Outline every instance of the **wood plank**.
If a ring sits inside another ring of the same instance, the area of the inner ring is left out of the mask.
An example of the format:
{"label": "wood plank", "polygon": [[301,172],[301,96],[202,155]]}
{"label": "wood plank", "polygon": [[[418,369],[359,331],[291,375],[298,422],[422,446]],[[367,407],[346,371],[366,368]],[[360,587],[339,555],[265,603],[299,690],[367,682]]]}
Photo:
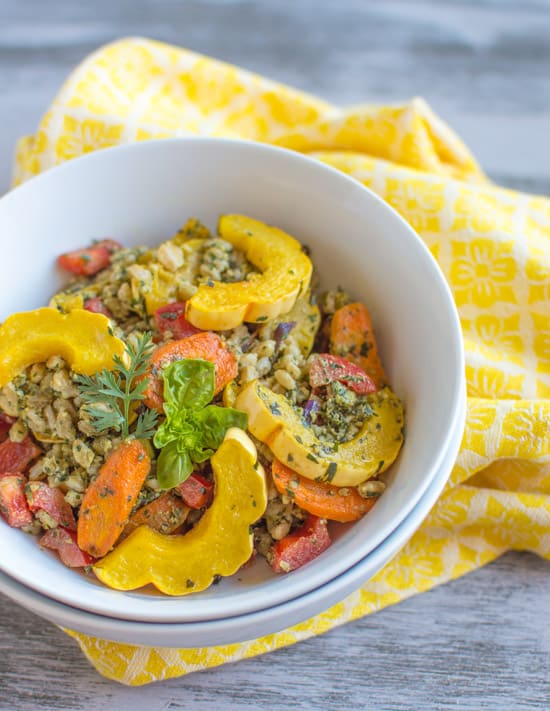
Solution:
{"label": "wood plank", "polygon": [[80,654],[74,641],[56,628],[0,596],[0,708],[8,710],[76,711],[105,708],[139,711],[175,711],[198,707],[202,711],[245,708],[261,710],[370,708],[399,710],[416,709],[543,709],[550,698],[550,680],[548,675],[550,579],[547,562],[529,554],[513,553],[468,576],[318,637],[264,656],[138,689],[124,687],[100,677]]}

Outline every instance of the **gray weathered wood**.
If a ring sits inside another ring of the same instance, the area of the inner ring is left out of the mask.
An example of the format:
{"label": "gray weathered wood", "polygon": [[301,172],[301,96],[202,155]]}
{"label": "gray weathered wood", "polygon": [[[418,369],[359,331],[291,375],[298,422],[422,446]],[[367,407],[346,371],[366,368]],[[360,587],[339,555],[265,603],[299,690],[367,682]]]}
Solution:
{"label": "gray weathered wood", "polygon": [[550,595],[550,577],[547,563],[529,554],[510,554],[483,570],[319,637],[269,655],[136,690],[122,687],[99,676],[87,663],[70,637],[0,596],[1,635],[0,650],[0,708],[51,711],[111,708],[138,711],[241,709],[345,709],[546,709],[550,698],[548,664],[550,653],[550,628],[548,622]]}
{"label": "gray weathered wood", "polygon": [[[0,191],[8,185],[13,144],[18,135],[31,132],[71,67],[96,46],[125,34],[147,35],[222,58],[319,94],[335,102],[394,101],[422,94],[464,137],[493,176],[509,185],[550,194],[550,3],[545,0],[454,2],[392,0],[388,2],[297,0],[214,0],[189,2],[133,0],[76,3],[69,0],[0,0]],[[514,553],[467,577],[299,645],[266,656],[141,689],[128,689],[99,677],[66,634],[0,596],[0,710],[128,709],[153,711],[187,709],[331,709],[356,708],[395,709],[542,709],[550,707],[550,570],[548,564],[531,555]]]}

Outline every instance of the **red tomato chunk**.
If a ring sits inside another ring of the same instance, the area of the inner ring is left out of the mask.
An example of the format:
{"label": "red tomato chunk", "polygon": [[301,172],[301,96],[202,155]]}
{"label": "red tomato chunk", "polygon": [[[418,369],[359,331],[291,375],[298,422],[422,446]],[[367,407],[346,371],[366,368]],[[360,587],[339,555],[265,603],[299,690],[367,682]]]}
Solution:
{"label": "red tomato chunk", "polygon": [[179,484],[177,488],[185,504],[190,508],[195,509],[199,509],[204,507],[211,503],[213,496],[213,483],[198,474],[194,473],[184,482]]}
{"label": "red tomato chunk", "polygon": [[376,391],[377,387],[373,380],[358,366],[348,361],[342,357],[329,354],[316,354],[312,359],[310,368],[309,377],[310,384],[313,388],[317,388],[325,386],[333,382],[340,382],[358,394],[368,394]]}
{"label": "red tomato chunk", "polygon": [[168,331],[171,332],[174,340],[179,340],[195,334],[201,331],[186,320],[185,316],[186,302],[177,302],[158,308],[154,316],[156,325],[162,336]]}
{"label": "red tomato chunk", "polygon": [[112,253],[122,247],[118,242],[109,239],[105,239],[85,249],[76,250],[62,255],[58,258],[58,263],[60,267],[76,275],[83,276],[91,276],[96,274],[110,265]]}
{"label": "red tomato chunk", "polygon": [[71,568],[88,566],[92,564],[95,560],[92,556],[80,549],[77,544],[76,533],[61,527],[49,530],[40,538],[39,543],[42,547],[57,551],[61,561],[66,566]]}
{"label": "red tomato chunk", "polygon": [[30,482],[26,487],[25,491],[30,510],[35,513],[41,510],[46,512],[57,524],[72,530],[76,530],[76,523],[72,509],[65,499],[62,491],[58,488],[53,488],[42,482]]}
{"label": "red tomato chunk", "polygon": [[11,417],[0,412],[0,444],[7,439],[9,431],[12,425],[16,420],[16,418]]}
{"label": "red tomato chunk", "polygon": [[328,531],[326,520],[310,514],[302,526],[291,533],[281,540],[276,542],[273,547],[273,559],[271,566],[276,573],[286,573],[301,567],[315,558],[330,546],[331,540]]}
{"label": "red tomato chunk", "polygon": [[28,506],[25,494],[26,477],[21,474],[15,473],[4,473],[0,475],[0,512],[10,526],[17,528],[32,524],[33,518]]}
{"label": "red tomato chunk", "polygon": [[36,446],[30,437],[26,437],[22,442],[13,442],[7,439],[0,444],[0,473],[8,473],[24,472],[30,463],[41,454],[41,450]]}
{"label": "red tomato chunk", "polygon": [[89,311],[93,313],[99,313],[104,315],[112,319],[113,317],[111,313],[104,304],[102,300],[98,297],[94,297],[84,301],[84,309]]}

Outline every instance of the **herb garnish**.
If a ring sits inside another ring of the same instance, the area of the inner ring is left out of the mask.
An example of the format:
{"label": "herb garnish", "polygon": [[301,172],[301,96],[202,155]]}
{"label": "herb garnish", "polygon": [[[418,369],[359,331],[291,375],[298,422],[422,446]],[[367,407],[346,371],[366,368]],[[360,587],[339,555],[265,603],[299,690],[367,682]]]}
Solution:
{"label": "herb garnish", "polygon": [[[112,370],[103,369],[93,376],[79,375],[77,379],[81,398],[85,404],[84,410],[92,419],[91,423],[97,433],[112,429],[121,434],[124,439],[130,436],[130,417],[132,404],[144,399],[144,394],[148,384],[148,378],[143,378],[147,371],[149,359],[154,346],[148,333],[137,338],[135,345],[127,342],[125,355],[128,366],[118,354],[113,357],[114,365]],[[131,434],[138,439],[147,439],[153,436],[158,416],[157,411],[148,409],[137,417]]]}
{"label": "herb garnish", "polygon": [[237,410],[208,404],[212,399],[215,391],[215,367],[213,363],[202,359],[184,359],[175,362],[164,368],[162,375],[164,382],[164,410],[167,418],[159,427],[154,437],[154,445],[162,450],[157,461],[157,479],[161,489],[170,489],[185,481],[193,471],[194,465],[209,459],[221,445],[227,430],[231,427],[247,428],[247,415]]}

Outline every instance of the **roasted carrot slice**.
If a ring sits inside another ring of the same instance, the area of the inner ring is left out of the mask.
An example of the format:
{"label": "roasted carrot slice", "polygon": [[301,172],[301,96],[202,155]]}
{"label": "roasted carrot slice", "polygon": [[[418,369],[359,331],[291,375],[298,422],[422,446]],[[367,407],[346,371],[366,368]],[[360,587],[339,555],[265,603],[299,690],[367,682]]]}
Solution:
{"label": "roasted carrot slice", "polygon": [[361,303],[355,302],[342,307],[335,312],[331,322],[330,339],[330,352],[342,357],[359,366],[373,379],[377,386],[381,387],[387,382],[383,366],[381,362],[369,312],[367,308]]}
{"label": "roasted carrot slice", "polygon": [[152,529],[163,534],[169,534],[174,532],[185,522],[190,510],[184,503],[181,498],[169,492],[163,494],[158,498],[137,510],[131,517],[129,521],[123,530],[122,537],[127,537],[133,530],[142,525],[147,525]]}
{"label": "roasted carrot slice", "polygon": [[150,469],[150,458],[143,444],[138,440],[130,440],[120,444],[102,466],[97,477],[87,489],[81,505],[77,531],[78,547],[95,557],[102,557],[110,550],[120,535],[136,502],[139,493]]}
{"label": "roasted carrot slice", "polygon": [[316,516],[341,522],[348,522],[358,520],[371,509],[375,502],[376,498],[366,499],[360,496],[355,487],[339,487],[306,478],[291,470],[278,460],[274,460],[272,467],[272,476],[275,486],[280,493],[289,496],[299,507]]}
{"label": "roasted carrot slice", "polygon": [[228,350],[219,336],[212,332],[201,332],[183,339],[167,343],[157,348],[153,353],[151,359],[151,371],[144,377],[149,377],[144,402],[147,407],[163,412],[163,382],[161,374],[163,368],[175,361],[190,358],[203,359],[215,363],[215,393],[219,392],[232,380],[237,376],[238,370],[237,361],[233,353]]}

